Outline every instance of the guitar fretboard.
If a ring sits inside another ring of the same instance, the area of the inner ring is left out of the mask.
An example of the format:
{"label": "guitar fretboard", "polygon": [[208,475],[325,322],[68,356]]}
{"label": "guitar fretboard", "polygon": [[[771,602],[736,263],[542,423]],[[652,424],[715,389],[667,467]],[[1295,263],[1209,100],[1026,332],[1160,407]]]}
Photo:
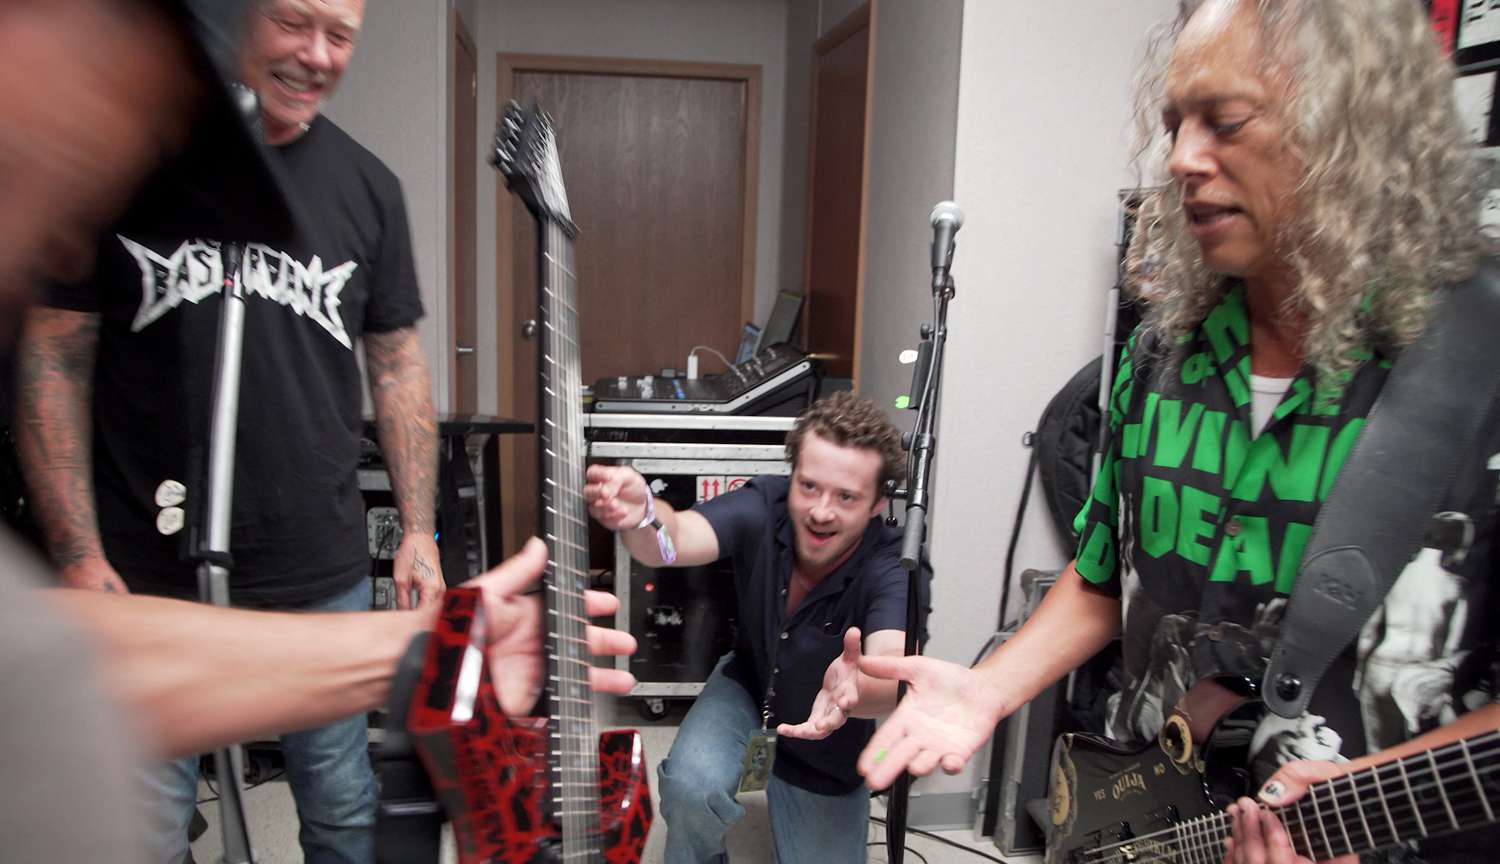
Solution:
{"label": "guitar fretboard", "polygon": [[587,513],[582,492],[585,464],[581,417],[582,398],[572,241],[557,223],[542,223],[540,328],[541,332],[539,427],[541,459],[543,529],[550,551],[547,574],[548,660],[551,701],[549,723],[553,802],[563,836],[564,860],[591,860],[597,856],[599,790],[597,732],[593,718],[584,601],[588,565]]}
{"label": "guitar fretboard", "polygon": [[[1500,799],[1500,731],[1494,731],[1377,766],[1346,774],[1312,786],[1298,802],[1270,810],[1279,817],[1298,853],[1315,861],[1390,847],[1406,841],[1467,830],[1495,822]],[[1217,864],[1224,859],[1224,840],[1232,835],[1231,817],[1221,812],[1187,821],[1165,830],[1087,851],[1080,859],[1083,864],[1118,864],[1156,861],[1189,864]]]}

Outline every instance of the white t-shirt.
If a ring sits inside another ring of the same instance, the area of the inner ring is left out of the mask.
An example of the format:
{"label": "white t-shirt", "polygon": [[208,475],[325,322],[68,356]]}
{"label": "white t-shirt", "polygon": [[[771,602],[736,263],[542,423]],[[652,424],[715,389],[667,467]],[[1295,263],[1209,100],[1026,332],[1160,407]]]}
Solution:
{"label": "white t-shirt", "polygon": [[1268,377],[1251,374],[1252,406],[1252,424],[1256,435],[1260,434],[1268,423],[1275,409],[1283,397],[1293,379]]}

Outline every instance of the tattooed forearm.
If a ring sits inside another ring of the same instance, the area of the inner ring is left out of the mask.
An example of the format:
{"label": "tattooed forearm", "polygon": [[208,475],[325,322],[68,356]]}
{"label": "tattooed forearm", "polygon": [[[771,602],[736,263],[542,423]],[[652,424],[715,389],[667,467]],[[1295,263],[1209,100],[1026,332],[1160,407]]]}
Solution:
{"label": "tattooed forearm", "polygon": [[91,453],[91,401],[99,318],[89,313],[37,308],[28,314],[18,352],[16,437],[18,453],[39,521],[55,563],[60,569],[91,558],[103,558],[95,510]]}
{"label": "tattooed forearm", "polygon": [[415,572],[417,584],[422,584],[437,577],[437,572],[431,564],[419,557],[418,556],[414,562],[413,568]]}
{"label": "tattooed forearm", "polygon": [[415,326],[392,331],[367,335],[363,341],[380,445],[390,474],[391,484],[405,533],[421,532],[428,536],[433,533],[438,461],[436,420],[432,403],[430,378]]}

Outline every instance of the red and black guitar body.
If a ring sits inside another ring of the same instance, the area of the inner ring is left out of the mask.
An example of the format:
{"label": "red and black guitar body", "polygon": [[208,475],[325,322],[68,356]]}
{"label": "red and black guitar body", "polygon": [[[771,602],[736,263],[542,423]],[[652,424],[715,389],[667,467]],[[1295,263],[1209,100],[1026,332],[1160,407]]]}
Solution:
{"label": "red and black guitar body", "polygon": [[[495,695],[484,653],[484,621],[477,589],[453,588],[444,596],[443,611],[427,647],[423,671],[413,693],[407,722],[438,796],[452,820],[459,859],[464,864],[529,864],[562,860],[563,830],[554,813],[546,719],[505,717]],[[640,735],[634,729],[604,732],[599,738],[597,838],[586,838],[607,864],[639,863],[653,814]]]}

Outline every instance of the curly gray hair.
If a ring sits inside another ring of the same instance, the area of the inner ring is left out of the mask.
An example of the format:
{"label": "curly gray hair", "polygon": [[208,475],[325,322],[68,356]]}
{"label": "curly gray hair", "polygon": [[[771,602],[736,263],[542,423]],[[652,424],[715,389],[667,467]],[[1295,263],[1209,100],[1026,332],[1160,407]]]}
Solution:
{"label": "curly gray hair", "polygon": [[[1495,243],[1479,229],[1480,173],[1464,137],[1452,90],[1453,73],[1417,0],[1238,0],[1255,4],[1268,68],[1288,77],[1290,98],[1279,110],[1302,170],[1291,210],[1295,215],[1279,242],[1297,283],[1288,311],[1305,317],[1307,361],[1323,376],[1342,377],[1357,363],[1351,350],[1362,347],[1400,348],[1420,334],[1436,290],[1470,275]],[[1207,270],[1184,217],[1180,186],[1163,186],[1151,242],[1157,263],[1145,326],[1165,352],[1196,326],[1225,293],[1227,278]],[[1154,33],[1136,90],[1136,161],[1166,179],[1167,150],[1161,131],[1160,109],[1171,50],[1189,18],[1208,0],[1181,0],[1177,17]]]}

